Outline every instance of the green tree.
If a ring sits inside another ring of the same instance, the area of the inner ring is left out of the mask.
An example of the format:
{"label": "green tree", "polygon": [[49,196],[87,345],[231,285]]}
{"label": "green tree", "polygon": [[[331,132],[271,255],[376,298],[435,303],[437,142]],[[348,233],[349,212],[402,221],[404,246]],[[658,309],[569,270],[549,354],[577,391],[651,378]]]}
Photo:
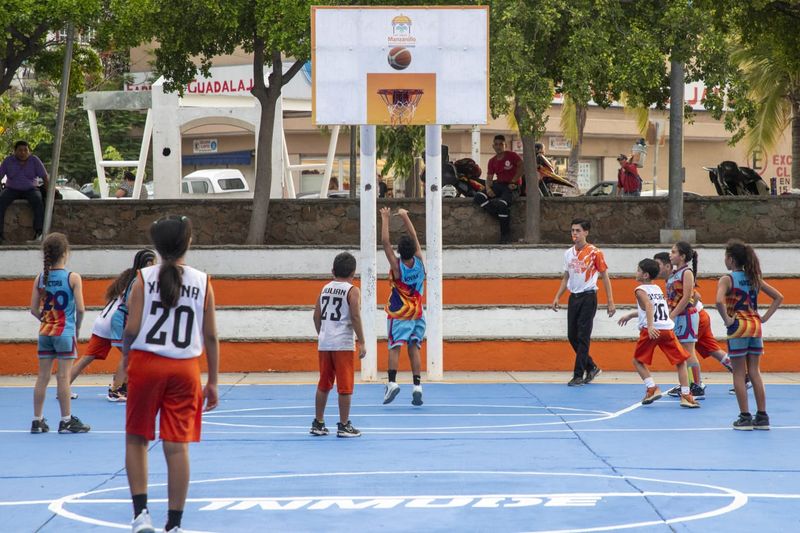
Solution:
{"label": "green tree", "polygon": [[554,92],[553,79],[559,79],[555,50],[561,48],[566,40],[565,0],[543,0],[536,2],[521,0],[496,0],[491,3],[490,36],[491,91],[490,102],[492,114],[497,117],[502,114],[513,115],[518,127],[523,146],[523,160],[527,191],[525,241],[532,243],[540,242],[540,198],[538,192],[538,176],[535,159],[535,142],[545,131],[548,115]]}
{"label": "green tree", "polygon": [[[265,240],[272,178],[272,154],[273,126],[276,119],[276,104],[283,88],[300,70],[310,54],[310,3],[304,0],[231,0],[224,2],[213,0],[176,0],[169,2],[154,2],[147,0],[111,0],[115,41],[133,45],[152,39],[157,41],[154,69],[168,80],[164,89],[180,91],[200,72],[207,75],[215,57],[232,54],[239,48],[253,56],[253,95],[261,105],[260,129],[257,135],[258,144],[253,208],[246,243],[261,244]],[[284,63],[288,57],[291,65],[284,71]],[[265,66],[270,70],[265,82]]]}
{"label": "green tree", "polygon": [[407,180],[413,178],[415,159],[423,154],[425,150],[425,126],[408,126],[390,127],[377,127],[376,149],[379,158],[385,158],[385,164],[381,172],[383,177],[393,170],[395,179]]}
{"label": "green tree", "polygon": [[94,27],[98,24],[102,4],[102,0],[40,0],[33,2],[22,0],[5,0],[3,7],[0,11],[0,28],[3,28],[4,38],[0,46],[0,94],[5,93],[9,88],[19,68],[27,62],[34,59],[49,46],[55,44],[54,36],[71,21],[78,30]]}
{"label": "green tree", "polygon": [[39,114],[34,108],[14,101],[8,94],[0,96],[0,159],[11,153],[15,142],[19,140],[26,140],[34,150],[41,142],[49,142],[52,137],[49,129],[39,121]]}
{"label": "green tree", "polygon": [[724,90],[709,93],[706,105],[717,118],[723,117],[727,129],[733,133],[731,144],[745,140],[748,152],[773,149],[786,130],[790,130],[792,159],[791,171],[793,188],[800,188],[800,35],[797,30],[800,25],[800,4],[793,2],[761,0],[751,0],[746,2],[727,2],[727,8],[714,19],[718,31],[728,33],[724,57],[730,59],[729,69],[721,72],[711,80],[712,84]]}

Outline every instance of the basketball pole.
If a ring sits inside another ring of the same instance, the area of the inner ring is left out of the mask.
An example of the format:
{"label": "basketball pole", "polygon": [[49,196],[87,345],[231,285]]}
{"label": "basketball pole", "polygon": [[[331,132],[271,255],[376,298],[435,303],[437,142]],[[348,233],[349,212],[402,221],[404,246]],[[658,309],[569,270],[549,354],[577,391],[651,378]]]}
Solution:
{"label": "basketball pole", "polygon": [[426,189],[425,193],[426,205],[426,269],[427,301],[426,323],[427,335],[427,380],[440,382],[443,378],[443,370],[442,263],[442,197],[441,193],[442,163],[441,145],[442,141],[442,125],[426,125]]}
{"label": "basketball pole", "polygon": [[[362,125],[360,129],[360,172],[361,176],[360,195],[360,270],[362,323],[367,354],[361,361],[361,376],[363,381],[377,381],[377,337],[376,333],[377,299],[377,271],[376,258],[377,254],[376,227],[377,216],[376,197],[376,125]],[[351,188],[356,185],[351,182]]]}

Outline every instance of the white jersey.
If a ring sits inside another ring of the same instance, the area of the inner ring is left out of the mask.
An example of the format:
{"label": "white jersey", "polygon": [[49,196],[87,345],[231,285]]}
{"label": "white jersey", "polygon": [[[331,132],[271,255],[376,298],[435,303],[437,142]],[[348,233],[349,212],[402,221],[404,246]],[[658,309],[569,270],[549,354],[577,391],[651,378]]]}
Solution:
{"label": "white jersey", "polygon": [[353,285],[347,282],[331,281],[323,288],[319,298],[321,325],[318,338],[318,351],[354,351],[354,335],[348,298],[349,293]]}
{"label": "white jersey", "polygon": [[[648,297],[653,307],[653,324],[656,329],[661,330],[672,330],[674,327],[674,322],[669,317],[669,311],[666,299],[660,287],[654,284],[643,284],[636,287],[635,291],[643,291]],[[637,298],[638,321],[638,327],[641,329],[646,329],[648,325],[647,320],[646,310],[640,307]]]}
{"label": "white jersey", "polygon": [[105,339],[116,340],[121,340],[122,336],[121,324],[124,328],[124,316],[119,307],[123,307],[124,300],[122,296],[118,296],[107,303],[95,320],[93,325],[92,334]]}
{"label": "white jersey", "polygon": [[158,280],[161,264],[141,269],[140,273],[144,286],[143,312],[140,330],[132,345],[132,349],[147,351],[166,357],[177,359],[187,359],[201,356],[203,349],[203,332],[204,316],[209,278],[207,274],[186,265],[181,265],[182,277],[179,298],[175,307],[167,308],[161,303]]}
{"label": "white jersey", "polygon": [[578,294],[597,290],[597,281],[600,274],[607,271],[607,267],[604,257],[603,252],[593,245],[588,243],[578,252],[574,246],[565,251],[564,260],[564,271],[568,273],[567,288],[572,294]]}

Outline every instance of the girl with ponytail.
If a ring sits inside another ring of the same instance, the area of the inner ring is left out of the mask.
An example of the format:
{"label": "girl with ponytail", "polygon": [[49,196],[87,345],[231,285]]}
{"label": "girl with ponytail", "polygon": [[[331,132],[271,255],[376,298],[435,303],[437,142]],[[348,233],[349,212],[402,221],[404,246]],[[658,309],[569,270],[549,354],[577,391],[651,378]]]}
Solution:
{"label": "girl with ponytail", "polygon": [[[113,346],[121,350],[123,331],[128,312],[127,307],[127,302],[129,294],[138,271],[155,263],[156,255],[154,251],[147,249],[138,251],[134,258],[133,265],[120,274],[108,287],[106,293],[106,305],[94,322],[91,338],[85,354],[72,369],[70,376],[70,383],[74,382],[78,375],[95,360],[105,360]],[[125,402],[127,397],[127,382],[121,358],[106,397],[109,402]],[[73,399],[78,397],[73,393]]]}
{"label": "girl with ponytail", "polygon": [[[133,531],[153,531],[152,521],[147,506],[148,443],[155,439],[155,421],[159,417],[159,435],[163,442],[168,472],[169,511],[164,531],[180,530],[184,505],[189,486],[189,462],[188,443],[200,441],[202,412],[214,409],[218,402],[217,388],[219,347],[216,330],[214,296],[208,275],[187,265],[184,260],[191,242],[192,226],[188,216],[169,216],[158,220],[151,226],[150,237],[161,260],[160,264],[141,269],[136,275],[128,301],[129,313],[123,336],[123,360],[127,363],[128,391],[126,410],[126,469],[134,507]],[[206,386],[202,388],[199,359],[204,350],[207,358],[208,378]]]}
{"label": "girl with ponytail", "polygon": [[60,405],[61,415],[58,433],[82,433],[90,431],[90,427],[71,414],[71,394],[69,377],[73,361],[76,357],[76,342],[85,310],[82,291],[82,281],[79,274],[65,270],[69,254],[69,244],[65,235],[58,233],[51,233],[43,240],[42,247],[44,261],[42,273],[36,276],[32,289],[30,311],[40,321],[38,346],[39,370],[34,390],[34,414],[30,433],[46,433],[50,429],[43,415],[44,403],[54,361],[58,359],[57,378],[57,397]]}
{"label": "girl with ponytail", "polygon": [[[766,400],[764,383],[760,371],[760,356],[764,354],[762,332],[762,324],[767,322],[784,300],[782,294],[766,282],[762,276],[759,260],[752,247],[739,240],[732,240],[727,244],[725,252],[725,265],[731,273],[720,278],[717,291],[716,306],[727,328],[728,338],[728,350],[733,366],[734,388],[740,412],[739,417],[733,423],[733,428],[739,430],[769,430],[769,417],[766,411]],[[755,418],[749,412],[746,382],[745,377],[749,374],[757,407]],[[773,299],[768,309],[762,316],[758,311],[758,295],[763,292]]]}
{"label": "girl with ponytail", "polygon": [[[670,261],[674,268],[672,275],[666,281],[667,298],[670,311],[669,318],[673,320],[675,324],[674,332],[680,343],[689,355],[687,362],[691,394],[698,400],[704,399],[705,387],[702,383],[700,365],[695,352],[695,345],[698,339],[699,327],[699,315],[696,305],[698,298],[695,290],[698,260],[698,254],[687,241],[679,241],[672,248],[669,254]],[[674,388],[669,394],[673,395]]]}

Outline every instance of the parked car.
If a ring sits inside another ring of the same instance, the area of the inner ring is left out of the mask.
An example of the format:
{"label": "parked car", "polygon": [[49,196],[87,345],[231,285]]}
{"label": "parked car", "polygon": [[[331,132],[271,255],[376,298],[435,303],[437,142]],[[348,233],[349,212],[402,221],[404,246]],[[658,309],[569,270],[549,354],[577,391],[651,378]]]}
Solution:
{"label": "parked car", "polygon": [[[610,196],[615,196],[617,193],[617,181],[602,181],[590,188],[583,196],[591,196],[595,197]],[[668,196],[669,192],[669,189],[656,189],[655,196],[652,190],[645,190],[641,192],[641,197],[653,197],[651,196],[661,197]],[[691,191],[683,191],[684,198],[691,197],[703,197],[699,194]]]}
{"label": "parked car", "polygon": [[[350,198],[350,194],[349,190],[330,190],[327,194],[327,198],[344,199]],[[303,192],[296,195],[296,199],[319,199],[320,197],[319,192]],[[357,197],[361,196],[357,192]]]}
{"label": "parked car", "polygon": [[74,189],[70,187],[62,186],[56,186],[56,190],[60,193],[61,199],[66,200],[90,200],[90,197],[83,193],[78,190]]}
{"label": "parked car", "polygon": [[245,196],[252,197],[247,181],[239,169],[201,169],[193,172],[183,177],[181,187],[182,194],[193,195],[205,195],[230,194],[239,197]]}
{"label": "parked car", "polygon": [[92,183],[87,183],[80,187],[80,192],[87,196],[88,198],[92,199],[96,198],[100,198],[100,194],[94,190]]}

